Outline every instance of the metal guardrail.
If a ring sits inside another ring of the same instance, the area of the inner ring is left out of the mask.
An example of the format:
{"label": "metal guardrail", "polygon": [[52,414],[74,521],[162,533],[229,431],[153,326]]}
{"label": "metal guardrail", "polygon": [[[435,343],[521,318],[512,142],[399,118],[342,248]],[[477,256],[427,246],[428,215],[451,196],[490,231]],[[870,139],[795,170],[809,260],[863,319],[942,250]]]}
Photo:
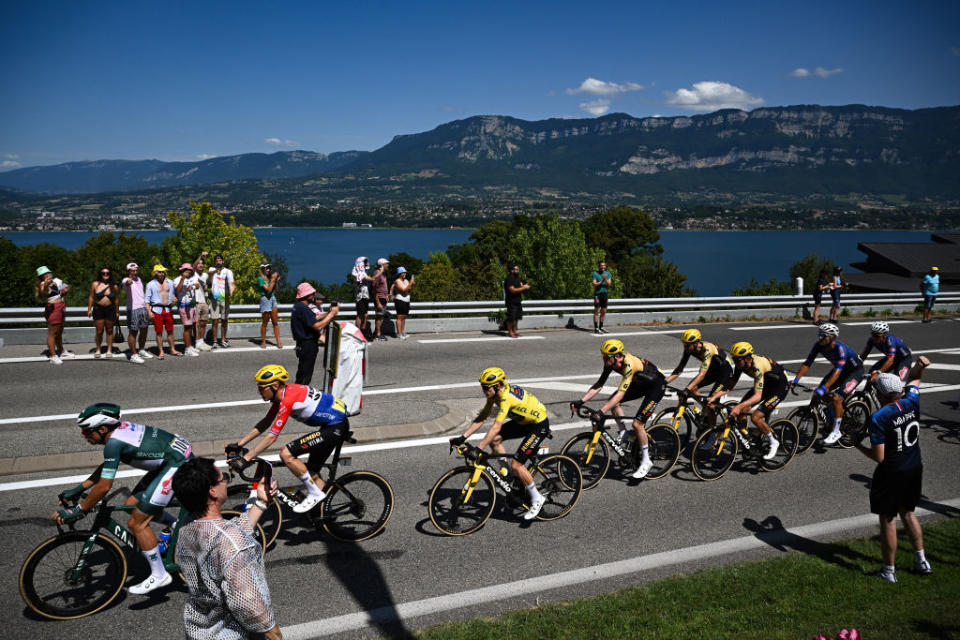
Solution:
{"label": "metal guardrail", "polygon": [[[746,296],[610,299],[607,314],[616,312],[721,310],[725,309],[752,310],[812,306],[813,302],[809,295],[789,295],[785,296]],[[410,317],[439,317],[443,316],[482,317],[506,308],[501,300],[489,301],[411,302]],[[593,299],[524,300],[524,315],[548,314],[593,313]],[[922,299],[919,293],[870,293],[848,294],[842,297],[844,306],[868,306],[881,308],[885,305],[920,303]],[[42,308],[38,307],[0,308],[0,326],[10,326],[44,323]],[[260,320],[259,306],[255,304],[231,305],[230,318],[236,320]],[[86,307],[67,307],[66,323],[70,325],[90,325],[94,321],[86,316]],[[941,292],[937,297],[937,304],[960,302],[960,291],[954,292]],[[289,318],[292,304],[281,304],[278,309],[282,317]],[[341,303],[341,313],[355,314],[355,304]],[[120,315],[121,322],[126,320],[125,308],[121,306]],[[828,296],[822,305],[827,308],[831,305]],[[393,311],[393,303],[387,306]]]}

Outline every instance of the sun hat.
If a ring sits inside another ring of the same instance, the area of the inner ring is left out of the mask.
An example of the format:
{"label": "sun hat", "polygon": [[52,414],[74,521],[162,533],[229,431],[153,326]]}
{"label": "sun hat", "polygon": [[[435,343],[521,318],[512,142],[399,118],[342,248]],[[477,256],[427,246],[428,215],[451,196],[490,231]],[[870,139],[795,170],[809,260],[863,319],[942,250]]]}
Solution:
{"label": "sun hat", "polygon": [[886,396],[896,396],[903,392],[903,381],[896,375],[889,373],[881,373],[875,381],[875,385],[880,393]]}
{"label": "sun hat", "polygon": [[139,267],[137,263],[133,262],[126,264],[126,270],[128,271],[132,269],[138,269]]}
{"label": "sun hat", "polygon": [[401,266],[397,268],[397,274],[403,274],[407,273],[407,270],[402,266]]}
{"label": "sun hat", "polygon": [[189,263],[184,262],[181,266],[180,265],[179,271],[189,270],[193,270],[193,266]]}
{"label": "sun hat", "polygon": [[155,264],[153,268],[152,273],[162,272],[166,272],[167,270],[168,269],[161,264]]}
{"label": "sun hat", "polygon": [[385,258],[379,258],[377,262],[378,266],[386,264],[389,264],[389,261]]}
{"label": "sun hat", "polygon": [[263,262],[265,263],[261,263],[259,268],[262,269],[263,269],[269,266],[272,266],[271,263],[267,262]]}
{"label": "sun hat", "polygon": [[302,282],[297,286],[296,293],[296,297],[298,300],[307,297],[312,294],[316,293],[315,288],[310,284],[306,282]]}
{"label": "sun hat", "polygon": [[52,272],[49,268],[45,266],[42,266],[38,268],[37,267],[36,274],[39,277]]}

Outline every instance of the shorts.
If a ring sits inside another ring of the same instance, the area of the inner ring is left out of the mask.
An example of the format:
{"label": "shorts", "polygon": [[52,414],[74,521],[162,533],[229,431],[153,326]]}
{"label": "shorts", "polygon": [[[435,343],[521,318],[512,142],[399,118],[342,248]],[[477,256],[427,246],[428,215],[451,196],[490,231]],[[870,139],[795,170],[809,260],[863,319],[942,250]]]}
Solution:
{"label": "shorts", "polygon": [[839,289],[831,290],[831,300],[834,305],[840,305],[840,300],[841,294]]}
{"label": "shorts", "polygon": [[913,512],[921,499],[922,477],[923,465],[904,471],[888,471],[882,465],[878,465],[873,475],[870,491],[870,502],[871,512],[883,516],[893,517],[902,511],[907,512]]}
{"label": "shorts", "polygon": [[169,309],[165,309],[160,313],[154,313],[153,323],[155,330],[158,334],[162,333],[165,328],[168,333],[173,331],[174,322],[172,314]]}
{"label": "shorts", "polygon": [[633,381],[625,393],[621,402],[628,402],[643,397],[634,418],[642,422],[648,420],[655,410],[665,394],[667,385],[665,377],[657,371],[655,376]]}
{"label": "shorts", "polygon": [[356,315],[360,316],[364,316],[368,314],[369,306],[370,302],[368,298],[363,298],[355,302]]}
{"label": "shorts", "polygon": [[198,321],[202,323],[206,323],[210,318],[210,313],[209,306],[205,303],[198,303],[196,307],[198,315]]}
{"label": "shorts", "polygon": [[277,301],[275,295],[268,296],[270,297],[264,296],[260,297],[259,309],[260,313],[266,313],[271,311],[277,308]]}
{"label": "shorts", "polygon": [[409,315],[410,307],[410,301],[394,300],[396,314],[404,316]]}
{"label": "shorts", "polygon": [[[898,376],[901,380],[906,381],[906,376],[913,365],[912,355],[908,356],[895,358],[892,366],[889,372]],[[869,371],[871,373],[880,369],[886,360],[886,357],[882,358],[873,365]]]}
{"label": "shorts", "polygon": [[[144,513],[158,517],[170,502],[173,496],[172,483],[172,477],[182,463],[176,464],[167,464],[157,469],[150,471],[137,483],[132,492],[133,496],[137,498],[136,508]],[[187,449],[187,460],[191,454],[191,449]]]}
{"label": "shorts", "polygon": [[[829,389],[830,393],[839,395],[842,399],[848,397],[858,386],[863,379],[864,375],[864,371],[862,365],[852,369],[842,371],[839,377],[832,387]],[[832,373],[832,371],[820,381],[820,386],[823,386],[826,380]]]}
{"label": "shorts", "polygon": [[[789,390],[789,385],[785,376],[770,380],[764,380],[764,387],[760,401],[750,409],[753,411],[760,411],[768,420],[773,410],[783,401]],[[755,393],[752,388],[743,398],[741,402],[745,401]]]}
{"label": "shorts", "polygon": [[116,309],[114,305],[110,304],[111,305],[94,305],[92,311],[92,317],[94,321],[103,320],[112,322],[116,320]]}
{"label": "shorts", "polygon": [[512,458],[523,464],[537,453],[543,440],[552,436],[548,420],[532,424],[522,424],[514,420],[510,420],[502,424],[499,434],[502,440],[507,440],[523,438],[522,442]]}
{"label": "shorts", "polygon": [[214,299],[209,305],[210,315],[210,320],[221,320],[226,321],[228,318],[230,307],[229,303],[226,299],[218,300]]}
{"label": "shorts", "polygon": [[936,300],[937,295],[923,295],[923,308],[928,310],[933,308]]}
{"label": "shorts", "polygon": [[343,443],[349,433],[349,423],[345,419],[343,422],[333,425],[327,425],[285,445],[285,449],[295,457],[310,453],[305,466],[312,473],[317,473],[337,446]]}
{"label": "shorts", "polygon": [[133,331],[137,331],[148,328],[150,324],[148,313],[146,308],[128,309],[127,316],[127,325],[129,330]]}
{"label": "shorts", "polygon": [[813,296],[813,300],[816,306],[817,305],[821,305],[822,301],[822,293],[818,294],[814,294]]}
{"label": "shorts", "polygon": [[389,312],[387,308],[387,304],[388,302],[387,298],[381,298],[377,298],[380,303],[380,307],[376,311],[376,315],[389,318]]}
{"label": "shorts", "polygon": [[197,323],[198,315],[197,306],[183,306],[179,308],[179,315],[181,322],[184,326],[191,326]]}
{"label": "shorts", "polygon": [[65,315],[66,303],[63,301],[47,304],[44,312],[48,326],[62,325],[65,321]]}
{"label": "shorts", "polygon": [[733,384],[729,384],[734,375],[734,368],[731,362],[727,359],[719,359],[714,357],[703,379],[698,386],[698,390],[712,384],[713,386],[710,393],[713,394],[722,387],[727,386],[728,390],[732,388]]}
{"label": "shorts", "polygon": [[594,299],[594,305],[595,309],[606,309],[608,305],[608,293],[606,292],[595,294]]}
{"label": "shorts", "polygon": [[507,317],[507,321],[513,322],[521,320],[523,317],[522,307],[522,303],[509,303],[506,305]]}

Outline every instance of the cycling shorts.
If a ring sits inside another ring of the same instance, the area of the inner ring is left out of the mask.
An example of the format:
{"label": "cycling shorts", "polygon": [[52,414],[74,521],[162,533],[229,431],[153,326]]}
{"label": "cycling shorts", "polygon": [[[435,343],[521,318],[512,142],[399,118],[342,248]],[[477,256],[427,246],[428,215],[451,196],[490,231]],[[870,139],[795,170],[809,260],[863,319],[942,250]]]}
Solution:
{"label": "cycling shorts", "polygon": [[[772,412],[783,400],[786,396],[789,390],[789,386],[785,376],[771,376],[766,378],[760,401],[752,407],[752,411],[761,411],[767,420]],[[741,399],[741,403],[744,402],[754,394],[754,390],[752,389]]]}
{"label": "cycling shorts", "polygon": [[159,517],[163,510],[169,503],[173,496],[172,479],[174,474],[182,463],[175,465],[166,465],[150,471],[137,483],[132,492],[133,496],[137,498],[136,508],[146,514]]}
{"label": "cycling shorts", "polygon": [[285,448],[292,456],[297,457],[309,454],[306,464],[308,471],[312,473],[317,473],[327,460],[336,447],[345,441],[349,433],[349,426],[347,420],[333,425],[328,425],[288,443]]}
{"label": "cycling shorts", "polygon": [[[898,376],[902,380],[906,381],[906,375],[913,366],[912,355],[908,356],[902,357],[895,357],[892,366],[888,372]],[[872,366],[869,371],[871,373],[880,369],[882,365],[886,362],[886,358],[882,358]]]}
{"label": "cycling shorts", "polygon": [[[854,368],[844,368],[837,380],[829,390],[830,394],[836,394],[843,398],[848,397],[857,387],[864,377],[864,370],[862,365]],[[832,373],[832,371],[820,381],[820,385],[823,386]]]}
{"label": "cycling shorts", "polygon": [[514,420],[510,420],[502,424],[499,434],[503,440],[508,440],[522,438],[523,440],[512,458],[523,464],[538,452],[540,445],[544,439],[552,437],[548,419],[538,423],[524,425]]}
{"label": "cycling shorts", "polygon": [[652,374],[641,373],[637,374],[620,403],[642,398],[634,419],[644,422],[651,417],[665,394],[667,385],[665,377],[656,369]]}
{"label": "cycling shorts", "polygon": [[[711,395],[730,382],[734,375],[734,369],[729,362],[725,359],[714,357],[703,379],[698,386],[698,390],[712,384]],[[732,383],[728,388],[732,387]]]}

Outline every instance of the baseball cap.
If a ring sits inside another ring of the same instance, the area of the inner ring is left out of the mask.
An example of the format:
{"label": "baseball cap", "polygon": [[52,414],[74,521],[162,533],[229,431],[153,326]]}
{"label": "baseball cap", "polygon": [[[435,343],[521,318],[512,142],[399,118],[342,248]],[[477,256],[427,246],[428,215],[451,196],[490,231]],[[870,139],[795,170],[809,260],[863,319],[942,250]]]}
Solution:
{"label": "baseball cap", "polygon": [[126,270],[128,271],[132,269],[138,269],[139,267],[137,263],[133,262],[126,264]]}
{"label": "baseball cap", "polygon": [[42,267],[37,268],[36,273],[37,277],[42,276],[48,273],[51,273],[51,271],[48,267],[44,266],[40,266]]}
{"label": "baseball cap", "polygon": [[383,258],[379,258],[377,262],[378,266],[379,265],[389,264],[389,261],[387,259]]}
{"label": "baseball cap", "polygon": [[875,385],[880,393],[886,396],[895,396],[903,393],[903,381],[896,375],[889,373],[881,373],[875,381]]}
{"label": "baseball cap", "polygon": [[932,266],[931,269],[933,271],[939,271],[939,267],[935,266]]}

